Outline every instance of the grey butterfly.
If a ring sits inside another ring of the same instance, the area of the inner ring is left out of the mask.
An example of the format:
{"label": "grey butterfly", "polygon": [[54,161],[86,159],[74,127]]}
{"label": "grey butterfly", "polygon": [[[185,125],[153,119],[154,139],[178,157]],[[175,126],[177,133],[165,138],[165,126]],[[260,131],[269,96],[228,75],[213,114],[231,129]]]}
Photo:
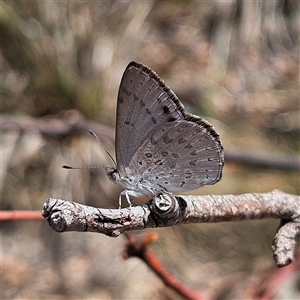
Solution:
{"label": "grey butterfly", "polygon": [[122,78],[118,94],[116,132],[116,168],[105,167],[106,172],[111,181],[120,185],[125,189],[121,194],[119,200],[120,205],[121,195],[125,195],[130,206],[130,196],[135,197],[143,195],[152,196],[160,192],[179,192],[193,190],[205,185],[213,185],[221,179],[224,162],[224,153],[221,141],[214,128],[206,121],[200,117],[187,113],[179,100],[172,90],[161,80],[157,74],[148,67],[140,63],[132,61],[127,67]]}

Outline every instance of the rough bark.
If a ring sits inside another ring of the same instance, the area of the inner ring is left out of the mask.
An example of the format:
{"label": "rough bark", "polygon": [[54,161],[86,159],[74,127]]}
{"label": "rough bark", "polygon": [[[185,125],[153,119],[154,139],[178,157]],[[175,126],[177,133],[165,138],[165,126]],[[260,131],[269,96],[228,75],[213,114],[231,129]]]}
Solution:
{"label": "rough bark", "polygon": [[116,237],[127,231],[151,228],[172,226],[178,224],[231,221],[250,219],[275,218],[282,220],[274,238],[272,247],[274,255],[274,259],[278,267],[282,267],[289,264],[293,261],[297,245],[297,241],[300,234],[300,197],[295,195],[287,194],[277,190],[272,192],[260,194],[224,195],[196,196],[178,196],[168,193],[162,193],[157,195],[146,203],[139,206],[121,209],[108,209],[96,208],[64,200],[49,198],[45,203],[42,212],[42,214],[47,220],[52,229],[58,232],[73,231],[85,231],[102,233],[109,236]]}

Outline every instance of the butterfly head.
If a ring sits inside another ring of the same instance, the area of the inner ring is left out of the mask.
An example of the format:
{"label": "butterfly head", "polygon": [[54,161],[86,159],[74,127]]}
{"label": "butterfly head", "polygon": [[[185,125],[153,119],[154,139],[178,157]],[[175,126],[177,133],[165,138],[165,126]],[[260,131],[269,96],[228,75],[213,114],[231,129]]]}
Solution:
{"label": "butterfly head", "polygon": [[104,168],[106,172],[108,177],[112,182],[116,183],[121,180],[119,172],[116,168],[110,167],[106,167]]}

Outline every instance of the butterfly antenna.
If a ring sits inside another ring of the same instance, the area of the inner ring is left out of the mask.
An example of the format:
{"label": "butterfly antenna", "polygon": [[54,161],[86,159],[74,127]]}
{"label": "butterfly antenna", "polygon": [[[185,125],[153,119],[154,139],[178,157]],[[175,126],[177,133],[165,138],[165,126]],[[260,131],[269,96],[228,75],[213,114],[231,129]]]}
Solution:
{"label": "butterfly antenna", "polygon": [[114,159],[104,146],[103,144],[95,133],[91,130],[89,130],[90,134],[93,135],[93,136],[101,146],[103,149],[108,155],[111,159],[115,165],[115,166],[117,165]]}
{"label": "butterfly antenna", "polygon": [[93,169],[106,168],[101,166],[96,166],[80,167],[75,167],[67,165],[63,165],[62,168],[69,169]]}

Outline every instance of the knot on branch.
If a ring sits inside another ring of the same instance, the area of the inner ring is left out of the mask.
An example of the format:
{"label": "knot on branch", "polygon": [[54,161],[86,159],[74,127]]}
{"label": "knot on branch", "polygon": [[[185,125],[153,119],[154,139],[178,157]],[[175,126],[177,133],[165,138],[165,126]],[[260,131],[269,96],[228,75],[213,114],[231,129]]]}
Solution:
{"label": "knot on branch", "polygon": [[273,257],[278,267],[283,267],[289,265],[293,261],[296,254],[297,246],[297,242],[299,238],[300,234],[300,225],[299,218],[295,218],[294,220],[287,220],[281,219],[280,225],[274,238],[272,247],[273,253]]}
{"label": "knot on branch", "polygon": [[187,205],[185,201],[181,197],[177,197],[171,193],[163,192],[165,193],[160,193],[156,194],[154,198],[150,201],[151,215],[158,228],[159,227],[166,226],[171,226],[177,224],[181,222]]}
{"label": "knot on branch", "polygon": [[49,224],[52,229],[58,232],[73,231],[73,230],[84,231],[86,230],[86,219],[84,207],[81,205],[76,205],[76,203],[62,200],[60,199],[49,198],[44,204],[42,211],[43,217],[47,220]]}
{"label": "knot on branch", "polygon": [[62,216],[61,211],[57,209],[53,209],[57,203],[57,199],[52,199],[50,198],[45,202],[43,207],[42,212],[43,217],[47,220],[51,228],[58,232],[63,232],[67,229],[67,224],[65,220]]}

